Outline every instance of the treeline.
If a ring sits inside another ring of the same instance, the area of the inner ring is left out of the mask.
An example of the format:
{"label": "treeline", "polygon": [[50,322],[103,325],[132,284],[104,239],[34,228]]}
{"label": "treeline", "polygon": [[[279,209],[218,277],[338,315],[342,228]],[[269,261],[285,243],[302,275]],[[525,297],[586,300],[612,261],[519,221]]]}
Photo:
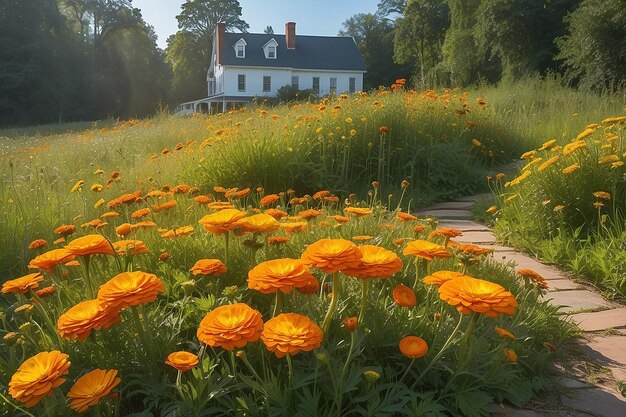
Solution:
{"label": "treeline", "polygon": [[140,11],[132,6],[130,0],[0,0],[0,125],[18,125],[83,120],[94,120],[112,116],[124,118],[151,114],[167,94],[171,70],[164,62],[163,52],[157,48],[155,32],[142,18]]}
{"label": "treeline", "polygon": [[387,84],[395,78],[410,75],[415,85],[424,88],[436,86],[466,86],[480,82],[495,83],[501,80],[516,80],[532,74],[559,73],[569,85],[597,90],[622,90],[626,83],[626,0],[381,0],[375,14],[357,14],[344,22],[344,28],[339,34],[354,36],[368,66],[365,83],[369,88]]}

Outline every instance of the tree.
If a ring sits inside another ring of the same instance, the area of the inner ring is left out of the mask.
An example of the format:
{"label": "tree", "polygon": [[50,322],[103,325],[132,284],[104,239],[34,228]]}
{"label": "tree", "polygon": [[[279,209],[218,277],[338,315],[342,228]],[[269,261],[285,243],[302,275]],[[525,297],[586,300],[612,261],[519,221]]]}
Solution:
{"label": "tree", "polygon": [[397,19],[394,43],[394,58],[397,63],[410,63],[419,69],[421,85],[423,89],[427,86],[426,74],[442,61],[442,48],[446,31],[449,26],[449,10],[445,0],[411,0],[406,7],[402,18]]}
{"label": "tree", "polygon": [[168,46],[166,52],[166,59],[173,71],[173,78],[171,98],[174,102],[187,101],[198,98],[206,94],[206,74],[210,64],[214,32],[218,22],[225,22],[227,30],[237,29],[244,32],[250,27],[241,17],[242,10],[238,0],[188,0],[181,6],[182,12],[177,16],[179,31],[168,40]]}
{"label": "tree", "polygon": [[562,59],[566,69],[566,75],[573,81],[577,82],[581,85],[599,90],[608,89],[617,90],[626,86],[626,8],[623,0],[583,0],[579,7],[568,16],[566,20],[568,24],[568,34],[561,38],[557,42],[560,52],[557,58]]}
{"label": "tree", "polygon": [[527,74],[537,71],[544,72],[548,69],[557,70],[554,60],[556,53],[555,39],[565,33],[564,16],[578,4],[580,0],[491,0],[482,2],[479,8],[475,33],[480,52],[486,56],[489,60],[496,59],[500,61],[502,65],[503,78],[519,78]]}
{"label": "tree", "polygon": [[388,15],[392,14],[403,14],[404,11],[407,5],[407,0],[381,0],[377,6],[377,14],[382,17],[390,16]]}
{"label": "tree", "polygon": [[264,31],[265,34],[274,34],[274,31],[272,26],[266,26],[265,30]]}
{"label": "tree", "polygon": [[354,38],[356,44],[364,59],[367,68],[367,72],[364,77],[364,89],[376,88],[381,85],[389,85],[397,79],[406,77],[411,70],[410,66],[396,64],[393,60],[393,50],[394,28],[390,22],[373,14],[357,14],[346,20],[343,24],[343,29],[339,32],[339,36],[350,36]]}

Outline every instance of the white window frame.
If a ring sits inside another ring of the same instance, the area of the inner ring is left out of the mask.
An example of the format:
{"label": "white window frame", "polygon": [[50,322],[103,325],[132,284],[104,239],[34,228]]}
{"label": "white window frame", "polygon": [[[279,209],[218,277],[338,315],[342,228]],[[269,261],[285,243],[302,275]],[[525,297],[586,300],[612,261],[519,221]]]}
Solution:
{"label": "white window frame", "polygon": [[349,93],[355,93],[356,91],[356,77],[349,77]]}
{"label": "white window frame", "polygon": [[[246,90],[246,75],[244,74],[238,74],[237,77],[237,91],[240,92],[245,92]],[[241,85],[243,84],[243,88],[241,88]],[[242,82],[243,79],[243,83]]]}
{"label": "white window frame", "polygon": [[246,48],[247,44],[245,40],[242,38],[234,44],[233,47],[235,51],[235,57],[240,59],[246,57]]}
{"label": "white window frame", "polygon": [[[329,92],[332,94],[337,92],[337,77],[330,77],[329,86]],[[334,84],[334,86],[332,85]],[[334,83],[333,82],[334,80]]]}
{"label": "white window frame", "polygon": [[[312,88],[315,93],[318,94],[320,93],[320,77],[312,77]],[[315,85],[317,84],[317,86]],[[317,80],[317,83],[316,82]]]}
{"label": "white window frame", "polygon": [[291,80],[291,86],[296,88],[299,89],[299,76],[295,75],[292,75]]}
{"label": "white window frame", "polygon": [[[276,59],[276,46],[272,45],[269,45],[268,48],[268,59]],[[273,53],[273,57],[272,55]]]}
{"label": "white window frame", "polygon": [[[262,81],[263,87],[262,85],[263,92],[271,92],[271,76],[263,76],[263,83]],[[266,79],[268,80],[267,89],[266,88],[266,82],[265,84]]]}

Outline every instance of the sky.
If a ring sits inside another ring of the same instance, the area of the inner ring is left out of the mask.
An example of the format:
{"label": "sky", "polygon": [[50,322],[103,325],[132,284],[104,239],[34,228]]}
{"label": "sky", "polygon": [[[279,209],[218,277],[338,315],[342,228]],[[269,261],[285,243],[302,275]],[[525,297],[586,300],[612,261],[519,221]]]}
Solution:
{"label": "sky", "polygon": [[[284,34],[284,24],[289,21],[296,21],[296,33],[306,35],[336,36],[344,21],[353,15],[359,13],[375,13],[379,0],[239,0],[242,10],[242,18],[250,25],[249,32],[262,34],[267,25],[272,26],[276,34]],[[183,0],[133,0],[132,4],[141,10],[144,20],[155,28],[158,38],[158,46],[165,49],[167,38],[178,30],[176,17],[180,12]]]}

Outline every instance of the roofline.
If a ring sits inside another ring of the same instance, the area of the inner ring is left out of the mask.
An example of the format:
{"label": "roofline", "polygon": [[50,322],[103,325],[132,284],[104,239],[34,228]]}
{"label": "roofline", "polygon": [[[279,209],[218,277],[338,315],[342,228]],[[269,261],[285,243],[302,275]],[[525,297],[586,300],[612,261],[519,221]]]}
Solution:
{"label": "roofline", "polygon": [[304,68],[305,69],[290,67],[286,67],[264,66],[242,65],[226,65],[222,64],[222,67],[227,68],[241,68],[270,69],[277,69],[297,71],[307,71],[330,72],[343,72],[347,73],[350,72],[363,73],[363,74],[367,73],[367,70],[341,70],[337,69],[337,70],[326,69]]}

